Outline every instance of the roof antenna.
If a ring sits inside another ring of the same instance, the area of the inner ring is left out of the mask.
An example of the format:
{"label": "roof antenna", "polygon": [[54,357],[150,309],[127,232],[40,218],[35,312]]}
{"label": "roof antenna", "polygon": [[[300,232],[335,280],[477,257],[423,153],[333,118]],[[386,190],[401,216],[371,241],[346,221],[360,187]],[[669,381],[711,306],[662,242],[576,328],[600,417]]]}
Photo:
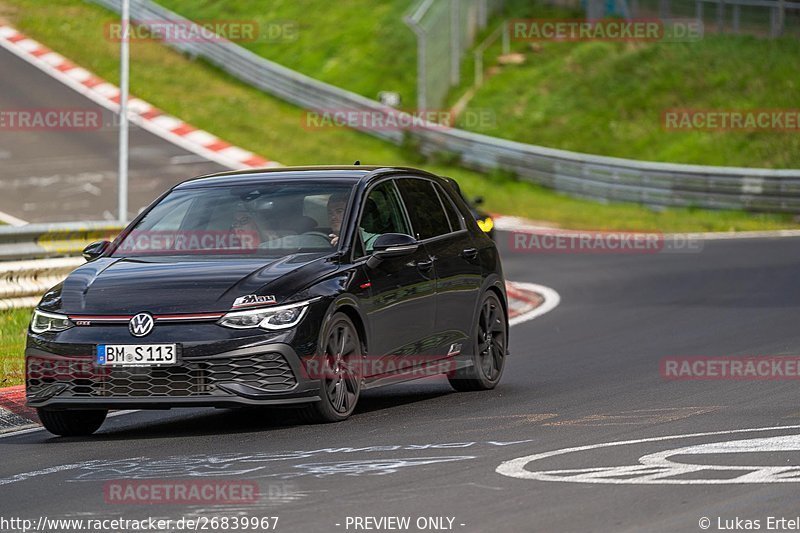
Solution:
{"label": "roof antenna", "polygon": [[360,160],[356,160],[354,163],[355,166],[361,165],[361,164]]}

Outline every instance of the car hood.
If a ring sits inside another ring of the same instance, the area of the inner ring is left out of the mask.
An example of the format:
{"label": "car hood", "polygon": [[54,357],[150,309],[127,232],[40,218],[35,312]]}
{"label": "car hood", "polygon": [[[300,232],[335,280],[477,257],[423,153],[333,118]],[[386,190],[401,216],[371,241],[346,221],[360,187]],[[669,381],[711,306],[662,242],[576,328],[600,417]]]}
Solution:
{"label": "car hood", "polygon": [[278,303],[293,295],[327,272],[335,270],[337,266],[319,254],[296,254],[277,258],[223,258],[219,259],[151,258],[102,258],[82,266],[74,271],[59,285],[46,294],[41,303],[42,308],[73,314],[134,314],[140,312],[149,312],[155,314],[221,312],[230,310],[235,299],[247,295],[273,295]]}

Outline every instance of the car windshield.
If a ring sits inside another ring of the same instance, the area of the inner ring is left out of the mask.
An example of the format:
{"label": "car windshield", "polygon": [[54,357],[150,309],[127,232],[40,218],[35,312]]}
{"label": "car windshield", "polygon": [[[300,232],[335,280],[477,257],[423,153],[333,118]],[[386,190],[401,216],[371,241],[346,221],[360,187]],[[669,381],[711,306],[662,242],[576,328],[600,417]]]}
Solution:
{"label": "car windshield", "polygon": [[112,257],[131,257],[175,255],[206,256],[231,255],[262,256],[280,256],[303,252],[332,252],[337,246],[344,212],[352,191],[352,185],[327,181],[323,182],[267,183],[223,187],[191,188],[174,190],[153,207],[117,245]]}

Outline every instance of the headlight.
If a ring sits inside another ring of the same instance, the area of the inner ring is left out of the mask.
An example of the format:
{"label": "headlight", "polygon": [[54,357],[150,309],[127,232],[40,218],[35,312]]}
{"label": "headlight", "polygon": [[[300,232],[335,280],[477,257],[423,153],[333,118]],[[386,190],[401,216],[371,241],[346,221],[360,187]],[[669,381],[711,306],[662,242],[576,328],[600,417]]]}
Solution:
{"label": "headlight", "polygon": [[303,319],[307,311],[310,301],[269,308],[230,312],[223,316],[217,323],[221,326],[238,329],[259,328],[270,330],[279,330],[294,327]]}
{"label": "headlight", "polygon": [[59,314],[51,313],[35,309],[31,323],[31,330],[35,333],[39,334],[41,333],[62,331],[70,328],[74,326],[67,316]]}
{"label": "headlight", "polygon": [[477,219],[478,225],[483,232],[488,233],[493,229],[494,225],[493,219],[491,217],[487,217],[484,219]]}

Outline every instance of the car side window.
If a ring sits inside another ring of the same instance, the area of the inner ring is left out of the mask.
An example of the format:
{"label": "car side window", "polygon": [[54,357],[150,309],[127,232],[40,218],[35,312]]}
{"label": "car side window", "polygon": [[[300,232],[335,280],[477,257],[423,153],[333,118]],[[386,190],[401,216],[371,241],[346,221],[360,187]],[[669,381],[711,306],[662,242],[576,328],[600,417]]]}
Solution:
{"label": "car side window", "polygon": [[452,231],[458,231],[464,228],[463,218],[457,210],[451,198],[439,184],[434,184],[434,186],[439,195],[440,199],[442,203],[451,226]]}
{"label": "car side window", "polygon": [[360,235],[366,254],[372,254],[374,243],[378,236],[387,233],[394,233],[411,234],[405,219],[400,198],[394,184],[390,179],[377,185],[371,189],[363,205],[359,228]]}
{"label": "car side window", "polygon": [[422,240],[450,233],[451,229],[447,216],[432,183],[426,180],[409,178],[398,179],[398,186],[410,217],[417,239]]}

